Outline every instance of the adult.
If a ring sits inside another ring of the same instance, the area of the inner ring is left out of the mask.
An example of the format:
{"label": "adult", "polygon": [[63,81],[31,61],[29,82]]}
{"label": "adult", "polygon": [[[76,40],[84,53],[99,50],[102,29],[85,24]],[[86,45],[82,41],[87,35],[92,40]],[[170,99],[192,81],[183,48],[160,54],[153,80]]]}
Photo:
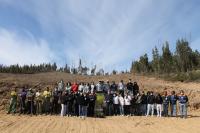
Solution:
{"label": "adult", "polygon": [[147,115],[148,117],[151,111],[151,116],[155,115],[154,114],[154,108],[155,98],[153,94],[153,92],[149,92],[151,93],[147,96]]}
{"label": "adult", "polygon": [[169,107],[170,98],[167,93],[167,91],[164,91],[164,95],[162,96],[163,102],[163,115],[164,117],[168,117],[168,113]]}
{"label": "adult", "polygon": [[187,111],[188,99],[187,95],[185,95],[183,90],[181,90],[180,95],[178,98],[179,103],[180,117],[183,118],[187,118]]}
{"label": "adult", "polygon": [[96,95],[93,91],[89,94],[88,98],[89,96],[89,101],[88,114],[90,116],[94,116],[94,112],[96,99]]}
{"label": "adult", "polygon": [[44,92],[43,91],[44,101],[44,105],[43,103],[44,107],[44,111],[47,116],[50,112],[50,108],[51,104],[50,106],[51,102],[50,104],[51,95],[52,96],[50,91],[49,88],[48,86]]}
{"label": "adult", "polygon": [[32,89],[33,88],[30,88],[27,93],[27,107],[28,111],[27,109],[28,112],[27,113],[32,115],[34,112],[34,99],[35,95]]}
{"label": "adult", "polygon": [[155,97],[156,108],[157,112],[157,117],[161,117],[162,115],[162,105],[163,101],[161,96],[158,92]]}
{"label": "adult", "polygon": [[19,94],[20,110],[20,114],[25,114],[26,108],[26,97],[27,93],[25,88],[24,86]]}
{"label": "adult", "polygon": [[65,91],[63,91],[61,97],[61,115],[62,117],[66,115],[67,109],[67,92]]}
{"label": "adult", "polygon": [[144,117],[146,115],[147,111],[147,96],[144,91],[142,91],[141,96],[141,113]]}
{"label": "adult", "polygon": [[131,97],[127,92],[124,97],[124,111],[125,115],[129,116],[131,113],[130,114],[131,102],[132,98]]}
{"label": "adult", "polygon": [[109,90],[105,96],[106,110],[106,115],[111,116],[112,114],[113,98],[113,96],[110,92]]}
{"label": "adult", "polygon": [[177,113],[177,102],[178,98],[176,94],[175,95],[175,91],[172,91],[170,97],[170,103],[171,111],[171,115],[172,117],[176,117]]}
{"label": "adult", "polygon": [[124,80],[121,80],[118,85],[118,89],[119,93],[123,95],[124,96],[125,85],[123,81]]}
{"label": "adult", "polygon": [[113,105],[114,115],[119,115],[119,98],[118,94],[114,93],[116,94],[113,94]]}
{"label": "adult", "polygon": [[131,79],[130,78],[126,86],[129,93],[133,94],[134,85],[133,84]]}
{"label": "adult", "polygon": [[124,116],[124,98],[121,93],[120,95],[119,93],[119,102],[120,106],[119,107],[120,111],[120,115],[123,116]]}
{"label": "adult", "polygon": [[60,92],[59,92],[57,87],[56,86],[52,94],[53,99],[52,100],[52,113],[54,114],[58,114],[59,104],[58,103],[60,95]]}
{"label": "adult", "polygon": [[43,99],[41,91],[41,89],[38,89],[35,95],[36,103],[36,115],[41,115],[42,113],[42,107]]}
{"label": "adult", "polygon": [[17,96],[16,87],[14,90],[13,88],[10,94],[11,98],[10,100],[10,104],[8,112],[8,114],[12,113],[15,114],[16,112],[17,100]]}

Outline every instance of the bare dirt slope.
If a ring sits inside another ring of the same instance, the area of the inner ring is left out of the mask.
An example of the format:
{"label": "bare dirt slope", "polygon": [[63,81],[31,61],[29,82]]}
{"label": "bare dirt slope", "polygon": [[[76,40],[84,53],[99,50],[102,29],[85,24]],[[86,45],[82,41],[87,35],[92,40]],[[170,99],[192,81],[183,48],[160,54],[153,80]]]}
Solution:
{"label": "bare dirt slope", "polygon": [[14,116],[0,115],[0,132],[3,133],[136,133],[134,132],[141,133],[170,133],[186,133],[190,132],[195,133],[200,133],[199,123],[200,125],[200,119],[197,115],[187,119],[173,118],[168,118],[146,117],[109,117],[104,119],[98,118],[87,118],[85,120],[78,118],[67,118],[69,117],[62,118],[59,116],[32,116],[34,117],[26,116]]}
{"label": "bare dirt slope", "polygon": [[147,91],[151,90],[161,92],[165,89],[169,91],[174,90],[177,92],[181,90],[185,90],[186,94],[189,96],[190,104],[193,109],[198,109],[200,106],[200,83],[195,83],[191,82],[189,83],[175,82],[171,82],[158,79],[150,77],[140,76],[132,74],[124,74],[108,76],[84,76],[67,74],[65,73],[54,72],[52,73],[28,74],[5,74],[0,73],[0,110],[5,109],[5,104],[8,103],[9,93],[10,89],[14,87],[20,88],[25,85],[27,85],[30,87],[34,88],[38,88],[45,89],[48,85],[50,88],[54,88],[56,82],[60,81],[62,79],[66,82],[75,82],[73,81],[82,82],[93,82],[91,81],[97,82],[101,80],[107,81],[106,80],[119,82],[122,78],[126,83],[130,77],[133,81],[137,81],[139,85],[141,90],[145,90]]}

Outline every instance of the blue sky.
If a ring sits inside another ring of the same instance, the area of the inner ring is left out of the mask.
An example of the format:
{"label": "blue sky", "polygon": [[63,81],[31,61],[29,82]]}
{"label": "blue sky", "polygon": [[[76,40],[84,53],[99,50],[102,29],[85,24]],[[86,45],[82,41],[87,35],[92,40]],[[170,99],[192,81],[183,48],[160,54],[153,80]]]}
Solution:
{"label": "blue sky", "polygon": [[169,0],[165,1],[157,0],[75,0],[0,0],[0,64],[6,64],[6,65],[19,63],[20,64],[39,64],[45,62],[56,62],[60,67],[66,63],[70,65],[77,65],[79,57],[83,59],[83,64],[90,66],[97,64],[98,68],[103,68],[107,71],[111,71],[112,69],[121,70],[129,70],[131,62],[138,59],[142,55],[147,52],[150,57],[152,50],[156,44],[161,51],[161,45],[167,40],[170,44],[170,48],[174,51],[177,38],[187,38],[191,43],[191,48],[200,50],[200,1],[194,0],[187,1],[185,0]]}

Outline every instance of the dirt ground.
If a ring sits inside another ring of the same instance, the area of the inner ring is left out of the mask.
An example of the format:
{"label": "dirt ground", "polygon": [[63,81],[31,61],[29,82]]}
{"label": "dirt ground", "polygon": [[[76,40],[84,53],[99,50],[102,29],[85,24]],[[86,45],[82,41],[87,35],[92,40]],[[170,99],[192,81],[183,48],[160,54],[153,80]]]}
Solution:
{"label": "dirt ground", "polygon": [[188,132],[195,133],[200,133],[200,127],[199,129],[200,121],[200,112],[190,113],[190,117],[186,119],[174,118],[167,118],[147,117],[143,116],[143,117],[134,116],[130,117],[124,117],[120,116],[103,118],[87,118],[84,120],[80,118],[72,117],[48,116],[16,116],[1,114],[0,119],[0,133],[190,133]]}

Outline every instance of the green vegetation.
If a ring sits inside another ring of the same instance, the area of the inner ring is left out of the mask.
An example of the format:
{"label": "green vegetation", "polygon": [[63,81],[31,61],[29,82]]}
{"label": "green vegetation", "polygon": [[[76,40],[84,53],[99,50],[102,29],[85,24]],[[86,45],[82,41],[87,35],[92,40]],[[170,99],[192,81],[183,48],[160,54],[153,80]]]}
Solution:
{"label": "green vegetation", "polygon": [[179,81],[190,81],[199,80],[200,78],[200,54],[197,50],[193,51],[189,45],[189,41],[183,39],[176,41],[176,49],[174,53],[171,52],[169,47],[169,43],[167,42],[164,43],[162,48],[162,52],[160,55],[159,52],[156,46],[152,51],[152,61],[149,61],[148,56],[149,55],[145,54],[137,61],[132,62],[131,71],[132,73],[147,74],[155,75],[163,78],[168,80]]}

